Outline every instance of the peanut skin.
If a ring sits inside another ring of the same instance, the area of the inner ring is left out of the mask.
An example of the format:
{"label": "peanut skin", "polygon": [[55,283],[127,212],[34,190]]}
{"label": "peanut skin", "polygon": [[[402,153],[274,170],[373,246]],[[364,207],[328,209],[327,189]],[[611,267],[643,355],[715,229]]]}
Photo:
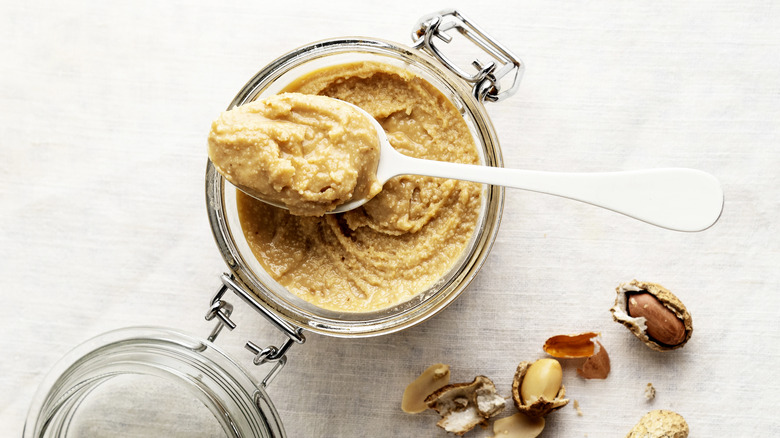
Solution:
{"label": "peanut skin", "polygon": [[685,327],[682,321],[670,310],[651,294],[645,292],[630,295],[628,301],[628,314],[633,317],[642,317],[646,318],[647,335],[658,342],[672,346],[677,345],[683,342],[685,338]]}

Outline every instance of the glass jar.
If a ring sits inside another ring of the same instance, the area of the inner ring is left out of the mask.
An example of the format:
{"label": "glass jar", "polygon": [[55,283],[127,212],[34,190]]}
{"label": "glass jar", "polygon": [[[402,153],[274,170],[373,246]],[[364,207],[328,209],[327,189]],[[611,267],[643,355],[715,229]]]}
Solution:
{"label": "glass jar", "polygon": [[225,436],[230,437],[283,437],[284,433],[279,417],[265,390],[266,381],[259,383],[242,368],[212,343],[168,329],[148,327],[122,329],[103,334],[76,347],[58,362],[43,381],[32,402],[23,434],[25,438],[44,437],[176,436],[201,437]]}
{"label": "glass jar", "polygon": [[[279,92],[296,79],[310,72],[326,67],[358,61],[375,61],[401,67],[428,81],[450,100],[461,113],[474,139],[483,165],[502,166],[499,141],[483,104],[483,100],[498,100],[509,92],[501,92],[498,75],[514,74],[512,85],[516,85],[522,70],[518,60],[455,11],[450,11],[443,16],[425,17],[415,35],[416,41],[412,48],[384,40],[349,38],[320,41],[294,50],[282,56],[256,74],[239,92],[230,105],[229,109]],[[258,299],[261,306],[271,309],[292,325],[328,335],[345,337],[370,336],[394,332],[424,321],[439,312],[459,296],[473,279],[484,262],[497,234],[502,211],[504,188],[497,186],[485,186],[476,230],[463,253],[452,269],[433,285],[410,300],[379,311],[358,313],[340,312],[319,308],[295,296],[271,278],[254,256],[241,229],[236,202],[236,189],[228,183],[209,160],[206,178],[206,196],[211,227],[221,253],[229,268],[237,286]],[[487,66],[480,66],[480,72],[471,76],[449,61],[434,43],[434,38],[446,34],[448,23],[494,56],[502,59]],[[445,18],[458,19],[456,23],[446,22]]]}
{"label": "glass jar", "polygon": [[[243,235],[237,211],[235,189],[208,163],[206,175],[206,196],[208,213],[215,239],[230,272],[221,276],[222,286],[213,297],[205,319],[218,321],[207,340],[162,328],[128,328],[101,335],[77,347],[57,363],[39,387],[28,414],[23,437],[82,436],[174,436],[285,437],[282,424],[265,388],[286,363],[286,353],[293,344],[305,342],[304,330],[342,337],[374,336],[401,330],[430,318],[457,298],[472,280],[484,262],[498,232],[503,204],[504,188],[485,185],[477,228],[467,247],[455,266],[430,288],[409,301],[387,309],[369,313],[345,313],[320,309],[294,296],[270,277],[253,255]],[[423,17],[414,29],[412,47],[376,39],[345,38],[320,41],[289,52],[262,69],[239,91],[229,108],[279,92],[293,80],[318,68],[357,61],[378,61],[405,68],[428,81],[453,102],[469,127],[483,165],[502,166],[502,160],[497,136],[482,103],[496,101],[513,94],[524,70],[518,58],[453,9]],[[254,365],[270,364],[270,371],[260,383],[212,343],[223,328],[236,328],[231,316],[234,307],[225,296],[229,290],[282,331],[286,338],[279,346],[260,347],[250,341],[245,345],[254,355]],[[471,74],[451,61],[440,48],[438,41],[450,42],[454,34],[461,35],[492,58],[491,63],[472,62],[477,72]]]}

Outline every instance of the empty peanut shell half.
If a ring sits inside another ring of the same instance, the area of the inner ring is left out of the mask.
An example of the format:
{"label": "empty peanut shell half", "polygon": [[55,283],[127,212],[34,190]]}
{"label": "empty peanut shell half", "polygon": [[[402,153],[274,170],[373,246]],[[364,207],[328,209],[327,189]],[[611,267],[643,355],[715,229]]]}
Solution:
{"label": "empty peanut shell half", "polygon": [[650,348],[657,351],[666,351],[681,348],[690,338],[693,331],[691,315],[681,301],[669,290],[658,284],[633,280],[630,282],[621,284],[616,289],[617,294],[614,306],[610,309],[614,320],[624,325],[638,338]]}
{"label": "empty peanut shell half", "polygon": [[479,424],[485,425],[487,419],[500,413],[505,408],[505,400],[496,393],[496,389],[492,381],[484,376],[477,376],[472,383],[460,383],[444,386],[426,398],[425,402],[429,408],[433,409],[443,417],[436,425],[456,435],[461,435],[469,431]]}

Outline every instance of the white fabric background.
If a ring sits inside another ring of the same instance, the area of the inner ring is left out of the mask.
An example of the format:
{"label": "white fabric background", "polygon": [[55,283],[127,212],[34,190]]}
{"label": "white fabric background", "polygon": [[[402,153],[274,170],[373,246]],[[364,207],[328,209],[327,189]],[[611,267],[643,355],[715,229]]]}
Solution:
{"label": "white fabric background", "polygon": [[[34,389],[52,363],[81,341],[110,329],[143,324],[170,326],[205,336],[212,326],[202,319],[225,266],[213,242],[204,207],[205,136],[211,120],[258,69],[286,51],[312,41],[333,36],[366,35],[408,43],[412,24],[422,15],[455,5],[518,54],[528,66],[520,91],[510,99],[488,107],[501,138],[506,166],[541,170],[590,171],[676,166],[700,168],[719,177],[726,193],[725,209],[719,224],[704,233],[674,233],[572,201],[508,190],[501,232],[478,278],[457,302],[433,319],[395,335],[349,341],[310,334],[305,345],[290,350],[290,362],[269,390],[291,437],[442,436],[431,412],[409,417],[398,409],[403,387],[429,364],[440,361],[451,364],[455,382],[487,374],[507,396],[516,363],[542,356],[541,345],[549,335],[598,330],[612,358],[612,373],[606,381],[582,381],[566,363],[565,384],[585,415],[578,417],[571,405],[548,417],[547,437],[622,437],[648,409],[675,409],[689,421],[693,436],[777,436],[780,347],[779,299],[780,235],[780,5],[775,1],[629,2],[598,1],[450,2],[205,2],[5,1],[0,2],[0,288],[4,312],[0,324],[0,436],[19,436]],[[635,278],[662,283],[678,294],[693,314],[695,334],[685,349],[664,354],[648,350],[609,316],[616,284]],[[238,334],[223,334],[218,343],[249,365],[250,356],[242,347],[247,335],[260,343],[276,342],[281,336],[260,318],[243,311]],[[645,401],[642,390],[649,381],[658,389],[654,402]]]}

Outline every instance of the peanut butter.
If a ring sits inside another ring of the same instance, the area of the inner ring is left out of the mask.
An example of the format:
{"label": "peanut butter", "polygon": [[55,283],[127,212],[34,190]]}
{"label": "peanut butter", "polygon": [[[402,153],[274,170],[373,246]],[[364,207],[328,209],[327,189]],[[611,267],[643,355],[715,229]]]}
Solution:
{"label": "peanut butter", "polygon": [[[319,307],[340,311],[367,312],[387,308],[408,300],[431,287],[451,269],[461,256],[475,230],[481,204],[482,186],[474,183],[436,178],[405,175],[391,179],[373,199],[358,209],[340,214],[330,214],[319,217],[293,215],[288,211],[271,206],[239,192],[237,198],[239,215],[244,234],[254,255],[275,280],[299,297]],[[420,158],[474,164],[480,163],[472,135],[460,113],[446,97],[428,82],[406,70],[383,63],[360,62],[323,68],[300,78],[285,88],[284,92],[329,96],[355,104],[365,110],[382,124],[393,147],[404,154]]]}
{"label": "peanut butter", "polygon": [[370,120],[353,107],[328,97],[295,93],[284,93],[237,107],[223,113],[214,121],[208,139],[210,159],[218,170],[233,184],[250,195],[287,208],[294,214],[320,216],[340,205],[353,199],[371,198],[383,188],[376,178],[376,169],[380,154],[377,133]]}

